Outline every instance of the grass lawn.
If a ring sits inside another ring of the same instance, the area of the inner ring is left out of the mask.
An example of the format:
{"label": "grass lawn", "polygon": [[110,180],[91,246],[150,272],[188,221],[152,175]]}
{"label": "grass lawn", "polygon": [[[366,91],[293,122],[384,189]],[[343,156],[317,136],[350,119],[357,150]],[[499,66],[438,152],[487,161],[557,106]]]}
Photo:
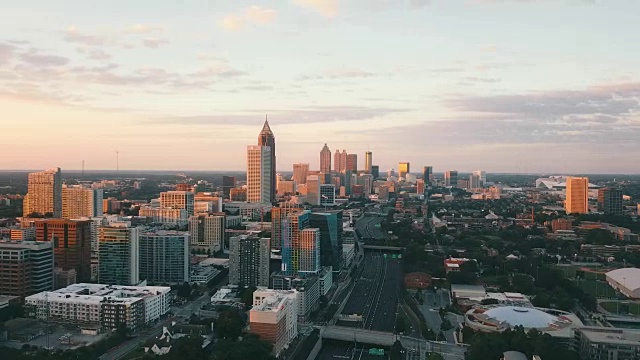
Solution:
{"label": "grass lawn", "polygon": [[600,305],[606,310],[612,313],[619,314],[632,314],[636,316],[640,316],[640,302],[626,302],[619,302],[621,303],[613,302],[601,302]]}

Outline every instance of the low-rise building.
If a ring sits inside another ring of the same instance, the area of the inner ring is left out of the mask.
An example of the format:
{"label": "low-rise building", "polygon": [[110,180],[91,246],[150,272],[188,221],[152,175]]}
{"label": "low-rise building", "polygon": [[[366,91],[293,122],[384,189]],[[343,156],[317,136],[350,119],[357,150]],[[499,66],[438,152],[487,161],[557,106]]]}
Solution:
{"label": "low-rise building", "polygon": [[260,288],[254,292],[253,302],[253,306],[249,314],[250,328],[250,332],[259,336],[261,340],[269,342],[273,345],[273,354],[277,357],[288,344],[297,336],[298,304],[298,295],[296,290],[272,290],[264,288]]}
{"label": "low-rise building", "polygon": [[330,290],[333,285],[333,274],[332,267],[323,267],[321,271],[318,276],[319,280],[320,296],[326,296]]}
{"label": "low-rise building", "polygon": [[607,360],[611,359],[624,360],[631,360],[640,358],[640,332],[626,329],[598,327],[580,327],[575,330],[574,343],[574,347],[577,351],[581,359],[600,360]]}

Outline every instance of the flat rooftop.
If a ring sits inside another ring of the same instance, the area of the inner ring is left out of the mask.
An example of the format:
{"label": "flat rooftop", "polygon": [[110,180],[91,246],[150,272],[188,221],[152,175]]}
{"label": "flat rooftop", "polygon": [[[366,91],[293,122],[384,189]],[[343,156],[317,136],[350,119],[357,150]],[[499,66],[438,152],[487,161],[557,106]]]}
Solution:
{"label": "flat rooftop", "polygon": [[49,301],[60,301],[90,304],[98,304],[106,298],[114,302],[133,303],[148,296],[153,296],[170,292],[170,287],[140,286],[125,286],[79,283],[51,292],[43,292],[29,296],[24,300],[31,301],[44,301],[45,297]]}
{"label": "flat rooftop", "polygon": [[580,327],[582,328],[575,329],[592,342],[599,343],[604,343],[633,346],[640,346],[640,331],[636,330],[615,328],[589,327]]}

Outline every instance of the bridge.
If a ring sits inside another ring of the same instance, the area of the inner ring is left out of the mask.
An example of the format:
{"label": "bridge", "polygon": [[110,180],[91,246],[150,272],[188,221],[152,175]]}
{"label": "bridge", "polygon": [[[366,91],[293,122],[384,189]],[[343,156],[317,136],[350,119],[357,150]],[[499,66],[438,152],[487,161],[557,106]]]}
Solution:
{"label": "bridge", "polygon": [[398,251],[398,252],[403,250],[403,248],[399,247],[390,246],[370,245],[363,245],[363,248],[366,250],[375,250]]}

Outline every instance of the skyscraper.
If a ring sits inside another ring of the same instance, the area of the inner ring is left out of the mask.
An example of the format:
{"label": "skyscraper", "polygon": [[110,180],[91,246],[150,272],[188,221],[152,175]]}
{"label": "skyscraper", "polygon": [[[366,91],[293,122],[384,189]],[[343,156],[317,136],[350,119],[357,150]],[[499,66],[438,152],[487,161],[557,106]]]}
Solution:
{"label": "skyscraper", "polygon": [[307,228],[300,231],[300,237],[297,252],[298,266],[297,273],[316,274],[320,271],[320,242],[321,238],[320,233],[320,229],[316,228]]}
{"label": "skyscraper", "polygon": [[408,162],[400,162],[398,166],[398,174],[399,178],[405,178],[408,173],[410,173],[410,163]]}
{"label": "skyscraper", "polygon": [[273,158],[270,146],[251,145],[247,147],[247,202],[271,203],[275,197],[275,172],[272,171],[272,165],[271,161]]}
{"label": "skyscraper", "polygon": [[583,214],[588,212],[588,177],[567,177],[566,182],[566,189],[565,210],[567,214],[578,213]]}
{"label": "skyscraper", "polygon": [[273,133],[270,127],[267,119],[265,119],[265,122],[261,131],[258,137],[258,146],[265,146],[269,147],[269,158],[267,162],[270,168],[270,181],[269,185],[270,189],[269,201],[265,201],[270,203],[275,199],[276,193],[276,151],[275,138]]}
{"label": "skyscraper", "polygon": [[223,195],[225,198],[229,198],[230,194],[230,190],[234,188],[236,183],[236,179],[235,176],[223,176],[222,183]]}
{"label": "skyscraper", "polygon": [[451,171],[446,171],[444,175],[444,180],[445,186],[448,186],[457,187],[458,177],[458,171],[454,170],[449,170]]}
{"label": "skyscraper", "polygon": [[49,214],[53,217],[58,218],[62,217],[62,180],[60,168],[53,168],[45,171],[32,173],[28,174],[28,192],[24,199],[23,206],[23,216],[27,217],[29,214],[36,213],[42,215]]}
{"label": "skyscraper", "polygon": [[358,169],[357,158],[357,154],[347,154],[346,157],[346,163],[345,168],[346,166],[346,171],[351,171],[355,173],[356,173]]}
{"label": "skyscraper", "polygon": [[139,228],[128,227],[123,224],[113,224],[113,226],[99,227],[99,269],[98,278],[100,284],[115,285],[135,285],[139,283]]}
{"label": "skyscraper", "polygon": [[[65,271],[74,271],[79,282],[87,282],[91,280],[91,220],[84,220],[49,219],[36,222],[36,241],[41,242],[53,241],[55,267]],[[59,284],[59,287],[64,287],[71,284]]]}
{"label": "skyscraper", "polygon": [[377,165],[372,165],[371,175],[372,174],[374,178],[374,179],[379,178],[379,166]]}
{"label": "skyscraper", "polygon": [[432,176],[433,172],[433,170],[432,166],[424,166],[423,169],[423,177],[425,184],[426,185],[430,184],[430,180]]}
{"label": "skyscraper", "polygon": [[481,185],[483,187],[486,182],[486,171],[478,170],[476,171],[474,171],[473,174],[475,174],[480,179]]}
{"label": "skyscraper", "polygon": [[472,189],[482,188],[482,183],[479,175],[475,172],[469,175],[469,187]]}
{"label": "skyscraper", "polygon": [[309,170],[309,164],[307,163],[294,163],[293,166],[293,178],[296,187],[303,184],[306,184],[306,180],[307,174]]}
{"label": "skyscraper", "polygon": [[77,219],[83,217],[97,217],[103,215],[103,189],[97,189],[85,188],[78,186],[66,186],[62,188],[62,217],[69,219]]}
{"label": "skyscraper", "polygon": [[269,238],[260,238],[256,236],[244,235],[240,235],[231,238],[229,242],[229,258],[230,262],[229,269],[229,283],[233,285],[243,284],[250,287],[265,287],[269,286],[270,267],[269,269],[271,244]]}
{"label": "skyscraper", "polygon": [[372,152],[370,151],[366,151],[365,154],[365,171],[367,174],[371,174],[372,172]]}
{"label": "skyscraper", "polygon": [[334,170],[339,173],[344,173],[346,170],[347,159],[347,155],[346,150],[343,149],[341,153],[339,150],[335,152],[334,159]]}
{"label": "skyscraper", "polygon": [[191,247],[195,252],[206,254],[213,254],[221,250],[223,245],[225,233],[225,213],[216,213],[214,214],[202,214],[190,217],[189,220],[189,228]]}
{"label": "skyscraper", "polygon": [[282,271],[287,275],[297,275],[299,270],[299,252],[301,245],[300,239],[302,230],[303,230],[309,227],[309,223],[310,211],[300,210],[288,214],[286,218],[282,223]]}
{"label": "skyscraper", "polygon": [[623,215],[623,195],[622,191],[618,189],[606,188],[598,189],[598,211],[600,211],[607,215]]}
{"label": "skyscraper", "polygon": [[182,209],[186,211],[187,217],[194,215],[194,193],[186,191],[170,191],[166,192],[160,192],[160,207],[168,209]]}
{"label": "skyscraper", "polygon": [[282,249],[282,224],[286,221],[287,217],[290,213],[296,212],[302,210],[297,204],[290,202],[282,202],[279,207],[273,207],[271,213],[272,222],[272,226],[271,249],[278,250]]}
{"label": "skyscraper", "polygon": [[51,243],[47,242],[19,241],[0,241],[0,295],[7,295],[23,297],[44,291],[49,291],[53,290],[54,257]]}
{"label": "skyscraper", "polygon": [[307,180],[307,202],[312,205],[319,205],[320,201],[320,180],[318,175],[308,175]]}
{"label": "skyscraper", "polygon": [[342,229],[343,210],[328,210],[330,211],[314,212],[310,214],[310,227],[316,228],[320,228],[320,250],[321,266],[332,266],[334,271],[339,271],[342,267],[342,254],[343,250]]}
{"label": "skyscraper", "polygon": [[331,172],[331,151],[328,147],[326,143],[325,143],[320,153],[320,172],[323,173],[327,173],[327,174]]}
{"label": "skyscraper", "polygon": [[320,205],[325,206],[332,206],[336,205],[335,202],[336,188],[334,184],[320,184],[319,191],[320,197],[319,202],[320,200]]}
{"label": "skyscraper", "polygon": [[150,284],[180,284],[185,282],[189,282],[189,234],[186,232],[168,231],[160,230],[161,231],[145,232],[141,233],[139,237],[139,275],[141,280],[145,280]]}

